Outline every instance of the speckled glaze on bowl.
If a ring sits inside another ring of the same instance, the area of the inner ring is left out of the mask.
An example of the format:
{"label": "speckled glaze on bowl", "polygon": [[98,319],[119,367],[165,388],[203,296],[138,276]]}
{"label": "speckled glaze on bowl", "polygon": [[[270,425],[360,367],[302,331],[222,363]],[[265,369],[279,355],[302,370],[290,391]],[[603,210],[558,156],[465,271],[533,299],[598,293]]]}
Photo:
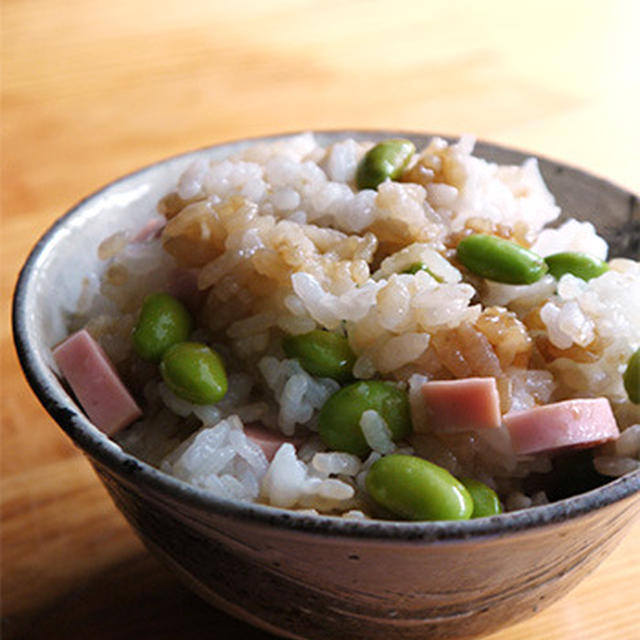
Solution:
{"label": "speckled glaze on bowl", "polygon": [[[525,618],[560,597],[600,563],[621,539],[628,524],[640,510],[640,471],[595,490],[545,506],[485,519],[453,523],[423,523],[365,522],[304,515],[268,507],[228,502],[189,486],[129,456],[90,424],[56,377],[49,348],[66,335],[66,321],[77,300],[85,274],[97,271],[96,247],[101,240],[117,229],[137,229],[182,170],[198,155],[221,156],[256,141],[248,140],[200,150],[158,163],[115,182],[80,203],[53,226],[36,245],[21,274],[14,298],[14,333],[17,350],[27,378],[44,407],[87,456],[115,502],[144,542],[202,597],[231,614],[274,633],[291,638],[397,639],[458,638],[478,636]],[[611,183],[544,158],[540,163],[543,175],[566,215],[593,221],[612,246],[612,254],[638,257],[640,211],[637,197]],[[322,145],[346,137],[374,140],[392,136],[410,137],[420,147],[432,136],[402,132],[344,132],[317,133]],[[526,154],[480,142],[475,154],[500,163],[521,163]]]}

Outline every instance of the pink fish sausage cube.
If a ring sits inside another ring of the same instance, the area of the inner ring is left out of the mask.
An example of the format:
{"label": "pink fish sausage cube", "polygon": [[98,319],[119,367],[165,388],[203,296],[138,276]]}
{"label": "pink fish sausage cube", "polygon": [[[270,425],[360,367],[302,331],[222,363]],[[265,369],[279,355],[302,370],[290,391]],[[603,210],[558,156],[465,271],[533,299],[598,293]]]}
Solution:
{"label": "pink fish sausage cube", "polygon": [[577,399],[564,401],[506,414],[504,418],[504,423],[510,433],[513,447],[516,454],[530,454],[573,447],[580,448],[591,447],[619,437],[619,430],[608,400],[603,397],[593,399]]}
{"label": "pink fish sausage cube", "polygon": [[429,416],[429,422],[425,425],[413,425],[416,431],[454,432],[498,427],[501,423],[500,405],[498,392],[495,378],[486,377],[454,380],[431,381],[426,383],[422,386],[422,392]]}
{"label": "pink fish sausage cube", "polygon": [[193,269],[178,268],[174,269],[168,274],[165,286],[166,292],[175,297],[186,305],[192,313],[196,313],[203,301],[205,296],[204,292],[199,290],[198,285],[198,281],[197,270]]}
{"label": "pink fish sausage cube", "polygon": [[293,444],[296,449],[304,442],[304,438],[300,436],[287,437],[275,431],[268,429],[260,424],[256,423],[245,424],[244,431],[246,436],[261,448],[266,457],[269,462],[271,461],[282,444],[287,443]]}
{"label": "pink fish sausage cube", "polygon": [[166,225],[166,219],[159,217],[150,220],[137,231],[132,240],[133,243],[142,243],[160,236],[161,232]]}
{"label": "pink fish sausage cube", "polygon": [[62,374],[69,384],[80,404],[92,422],[107,435],[113,435],[141,416],[142,412],[120,379],[113,365],[101,347],[85,329],[71,335],[53,350],[53,356]]}

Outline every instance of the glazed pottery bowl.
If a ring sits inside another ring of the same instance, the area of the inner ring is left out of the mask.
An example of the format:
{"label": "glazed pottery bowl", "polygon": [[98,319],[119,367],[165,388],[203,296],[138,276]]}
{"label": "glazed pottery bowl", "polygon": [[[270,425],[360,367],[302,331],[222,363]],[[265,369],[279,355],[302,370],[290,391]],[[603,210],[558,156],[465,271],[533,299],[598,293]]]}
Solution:
{"label": "glazed pottery bowl", "polygon": [[[86,199],[58,221],[35,246],[21,274],[14,299],[14,334],[19,357],[31,386],[52,417],[86,455],[115,502],[145,544],[174,570],[182,580],[215,606],[274,633],[291,638],[400,639],[474,637],[525,618],[563,595],[601,562],[620,540],[633,517],[640,511],[640,471],[580,495],[527,510],[471,521],[414,523],[352,520],[312,516],[259,505],[228,502],[191,487],[128,455],[90,423],[61,384],[51,357],[51,347],[67,335],[67,321],[79,296],[86,275],[98,271],[97,245],[116,230],[139,228],[180,173],[197,156],[221,157],[255,140],[221,145],[169,159],[120,179]],[[610,244],[614,255],[637,256],[640,213],[637,197],[607,182],[564,165],[541,159],[541,171],[567,217],[592,220]],[[392,132],[331,132],[316,134],[321,145],[346,137],[374,140],[399,135],[412,138],[419,148],[432,136]],[[526,154],[488,144],[477,144],[475,154],[500,163],[522,163]]]}

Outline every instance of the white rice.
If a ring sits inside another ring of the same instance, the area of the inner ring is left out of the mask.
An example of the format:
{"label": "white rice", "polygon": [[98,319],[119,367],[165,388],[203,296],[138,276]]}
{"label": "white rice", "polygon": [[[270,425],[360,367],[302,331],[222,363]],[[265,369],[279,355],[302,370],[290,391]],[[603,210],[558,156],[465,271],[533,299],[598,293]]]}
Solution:
{"label": "white rice", "polygon": [[377,411],[373,410],[367,410],[362,413],[359,424],[363,435],[367,443],[372,451],[385,455],[391,454],[396,450],[396,446],[392,439],[392,435],[385,421]]}
{"label": "white rice", "polygon": [[256,500],[258,496],[260,484],[267,471],[268,462],[261,448],[245,436],[241,420],[236,416],[231,416],[212,427],[203,427],[166,457],[161,464],[161,469],[193,484],[207,489],[223,498]]}
{"label": "white rice", "polygon": [[262,498],[270,504],[280,507],[289,508],[314,505],[322,510],[340,509],[344,510],[352,505],[351,499],[356,495],[353,486],[336,478],[331,478],[326,474],[309,469],[305,463],[298,459],[293,445],[285,443],[278,450],[262,482]]}

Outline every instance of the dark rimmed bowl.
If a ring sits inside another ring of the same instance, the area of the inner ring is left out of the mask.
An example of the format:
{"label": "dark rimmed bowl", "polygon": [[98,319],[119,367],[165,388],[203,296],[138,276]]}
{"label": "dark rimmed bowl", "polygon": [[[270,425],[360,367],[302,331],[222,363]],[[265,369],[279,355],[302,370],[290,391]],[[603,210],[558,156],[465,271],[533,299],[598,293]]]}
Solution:
{"label": "dark rimmed bowl", "polygon": [[[137,229],[154,211],[156,201],[165,194],[182,170],[197,156],[221,157],[256,141],[248,140],[224,144],[168,159],[120,179],[82,201],[53,225],[33,249],[20,275],[14,298],[13,319],[16,348],[26,376],[43,406],[90,460],[114,501],[143,541],[189,586],[220,609],[274,633],[292,638],[410,639],[468,637],[484,634],[525,618],[563,595],[601,562],[617,544],[640,507],[640,471],[614,481],[599,488],[552,504],[484,519],[452,523],[403,523],[315,517],[262,506],[229,502],[192,487],[128,455],[89,422],[59,382],[49,349],[66,335],[67,319],[78,299],[84,277],[98,269],[96,250],[100,241],[118,229]],[[638,258],[640,208],[636,196],[608,182],[565,165],[542,159],[539,165],[565,216],[592,221],[612,246],[612,254]],[[402,132],[340,131],[315,134],[322,145],[347,137],[372,140],[393,136],[410,137],[421,148],[432,135]],[[474,153],[499,163],[522,163],[527,154],[481,142]]]}

